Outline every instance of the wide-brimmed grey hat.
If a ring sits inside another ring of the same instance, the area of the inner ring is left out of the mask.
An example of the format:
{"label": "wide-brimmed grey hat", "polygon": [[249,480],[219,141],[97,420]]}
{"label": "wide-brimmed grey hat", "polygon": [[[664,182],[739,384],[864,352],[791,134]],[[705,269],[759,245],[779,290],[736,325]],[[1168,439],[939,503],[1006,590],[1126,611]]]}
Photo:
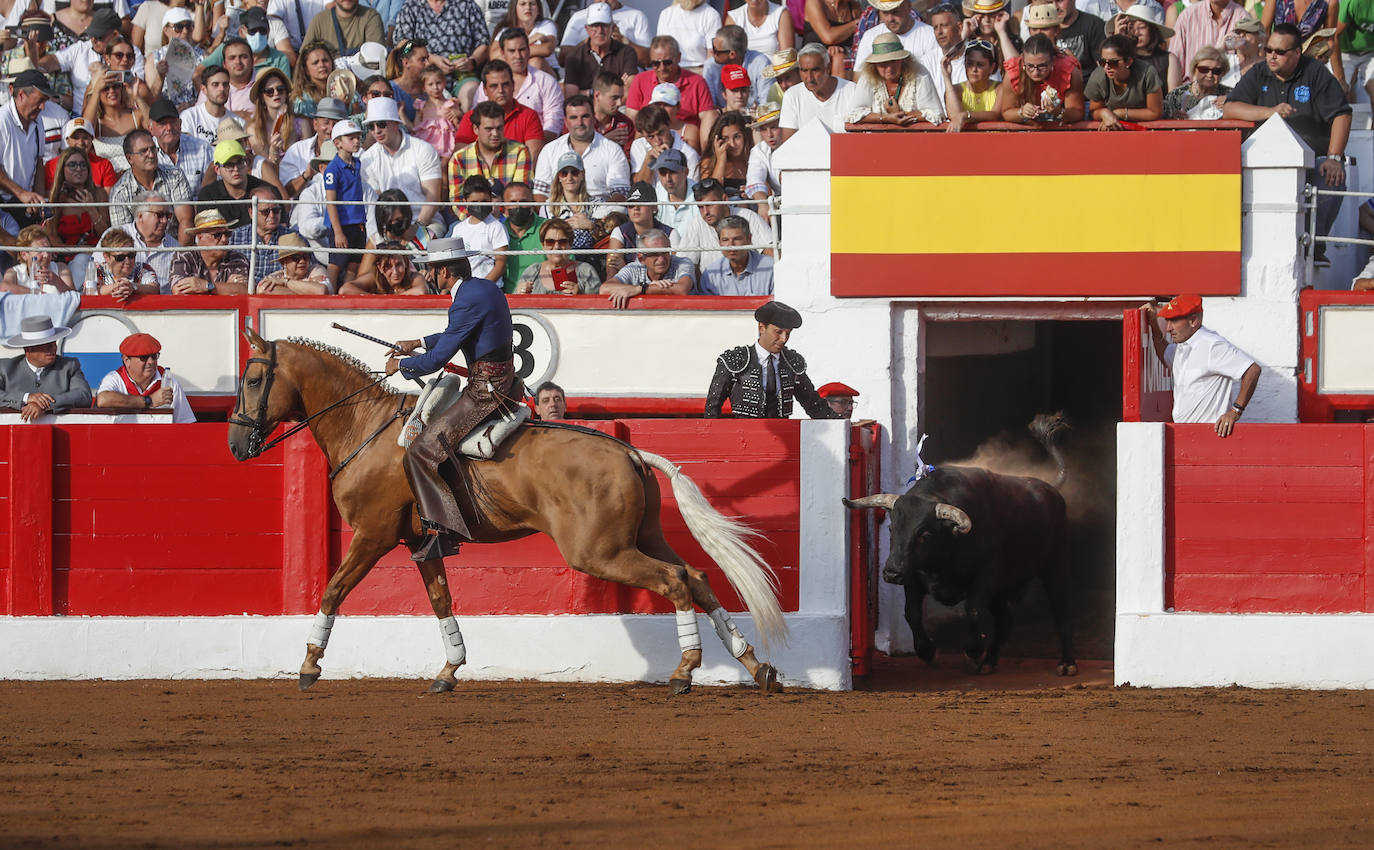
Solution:
{"label": "wide-brimmed grey hat", "polygon": [[55,326],[51,318],[47,316],[30,316],[22,319],[20,323],[20,333],[7,339],[5,345],[10,348],[27,348],[46,344],[64,338],[72,332],[71,328],[59,325]]}
{"label": "wide-brimmed grey hat", "polygon": [[467,258],[478,255],[479,251],[468,248],[461,237],[432,240],[429,244],[426,253],[415,257],[412,261],[417,265],[440,265],[454,260]]}
{"label": "wide-brimmed grey hat", "polygon": [[343,101],[333,97],[327,97],[322,99],[317,103],[314,117],[327,118],[338,121],[350,117]]}

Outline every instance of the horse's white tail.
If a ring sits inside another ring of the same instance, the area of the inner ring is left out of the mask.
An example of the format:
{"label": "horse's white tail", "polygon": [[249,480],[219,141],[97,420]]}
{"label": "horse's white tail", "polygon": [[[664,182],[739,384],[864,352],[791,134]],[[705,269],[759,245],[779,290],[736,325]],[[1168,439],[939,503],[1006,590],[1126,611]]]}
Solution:
{"label": "horse's white tail", "polygon": [[763,647],[767,649],[773,639],[786,644],[787,629],[776,594],[776,576],[760,555],[748,542],[748,538],[760,536],[758,532],[737,519],[724,516],[709,503],[692,480],[670,461],[660,456],[640,450],[639,454],[647,464],[664,473],[669,480],[680,511],[690,532],[704,550],[719,566],[751,614]]}

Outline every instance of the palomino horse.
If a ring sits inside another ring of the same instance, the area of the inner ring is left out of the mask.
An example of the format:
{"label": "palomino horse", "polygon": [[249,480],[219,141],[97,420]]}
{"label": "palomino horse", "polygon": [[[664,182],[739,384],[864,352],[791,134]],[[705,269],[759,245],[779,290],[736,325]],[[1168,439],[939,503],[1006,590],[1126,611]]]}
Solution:
{"label": "palomino horse", "polygon": [[[691,480],[668,461],[610,437],[574,427],[524,425],[503,444],[492,460],[467,462],[466,483],[482,507],[469,526],[474,542],[495,543],[542,532],[551,537],[570,566],[595,577],[657,592],[676,608],[681,660],[669,679],[672,694],[687,692],[702,656],[694,604],[708,614],[720,639],[766,693],[780,689],[775,668],[760,661],[718,602],[703,573],[685,564],[666,543],[660,520],[660,491],[653,469],[665,473],[691,534],[721,568],[749,610],[764,642],[785,637],[786,628],[766,564],[745,541],[751,529],[714,511]],[[402,542],[414,546],[422,533],[396,439],[407,397],[380,384],[358,360],[313,340],[266,341],[250,329],[244,332],[254,352],[245,369],[228,435],[229,448],[239,461],[261,454],[265,438],[281,421],[304,420],[331,465],[334,503],[355,534],[347,552],[325,589],[300,672],[302,691],[317,682],[334,617],[345,599],[383,555]],[[440,622],[447,660],[430,691],[451,691],[467,654],[453,612],[441,558],[418,564],[432,607]]]}

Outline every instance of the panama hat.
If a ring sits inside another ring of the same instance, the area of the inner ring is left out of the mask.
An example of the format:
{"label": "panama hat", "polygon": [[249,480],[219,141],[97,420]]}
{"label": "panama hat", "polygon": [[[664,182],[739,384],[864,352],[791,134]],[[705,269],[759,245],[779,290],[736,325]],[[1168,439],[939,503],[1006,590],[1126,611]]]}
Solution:
{"label": "panama hat", "polygon": [[289,100],[289,94],[292,84],[290,79],[285,73],[275,66],[268,66],[259,71],[250,90],[250,99],[254,101],[258,99],[267,80],[273,77],[280,79],[286,90],[286,96]]}
{"label": "panama hat", "polygon": [[437,265],[459,259],[463,259],[478,255],[479,251],[468,248],[461,237],[454,237],[445,239],[437,239],[430,242],[427,249],[427,253],[419,255],[413,258],[413,262],[418,266],[423,265]]}
{"label": "panama hat", "polygon": [[964,11],[967,15],[984,14],[995,14],[1008,8],[1008,0],[964,0],[962,5]]}
{"label": "panama hat", "polygon": [[241,120],[230,113],[220,120],[216,129],[216,143],[227,141],[238,141],[250,137]]}
{"label": "panama hat", "polygon": [[775,100],[770,100],[756,106],[754,113],[754,121],[748,125],[750,129],[756,129],[778,121],[780,117],[781,103]]}
{"label": "panama hat", "polygon": [[761,73],[763,77],[772,79],[787,73],[797,66],[797,49],[789,48],[772,53],[771,60],[772,64]]}
{"label": "panama hat", "polygon": [[195,216],[194,225],[186,231],[188,235],[197,235],[201,233],[222,230],[231,230],[231,224],[218,209],[203,210]]}
{"label": "panama hat", "polygon": [[27,348],[46,344],[64,338],[72,332],[70,328],[63,326],[55,326],[50,317],[41,315],[23,318],[20,323],[20,333],[7,339],[5,345],[10,348]]}
{"label": "panama hat", "polygon": [[905,48],[897,34],[889,31],[879,34],[873,41],[870,55],[864,60],[869,63],[881,63],[904,60],[913,56]]}
{"label": "panama hat", "polygon": [[878,11],[894,11],[904,0],[870,0],[870,5]]}
{"label": "panama hat", "polygon": [[342,57],[336,61],[336,67],[346,68],[352,72],[359,82],[374,76],[384,74],[384,67],[389,52],[385,45],[374,42],[366,42],[360,46],[356,53],[349,57]]}
{"label": "panama hat", "polygon": [[330,73],[326,80],[325,89],[327,95],[345,103],[350,103],[356,95],[358,81],[351,71],[344,68],[338,68]]}
{"label": "panama hat", "polygon": [[277,256],[279,260],[301,253],[310,253],[314,250],[301,236],[295,233],[288,233],[281,236],[277,244]]}
{"label": "panama hat", "polygon": [[1116,33],[1119,19],[1125,17],[1140,20],[1150,24],[1158,30],[1161,39],[1168,39],[1176,33],[1173,29],[1164,25],[1163,14],[1158,7],[1137,3],[1124,11],[1107,20],[1104,25],[1104,30],[1108,36]]}

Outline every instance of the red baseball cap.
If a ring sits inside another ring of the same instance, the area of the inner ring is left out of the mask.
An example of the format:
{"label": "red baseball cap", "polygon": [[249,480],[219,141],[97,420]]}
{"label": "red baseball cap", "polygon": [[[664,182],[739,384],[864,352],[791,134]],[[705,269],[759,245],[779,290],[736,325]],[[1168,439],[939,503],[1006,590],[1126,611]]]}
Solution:
{"label": "red baseball cap", "polygon": [[832,382],[819,387],[817,391],[820,396],[826,399],[843,396],[856,397],[860,395],[859,391],[852,388],[845,384],[838,382]]}
{"label": "red baseball cap", "polygon": [[1158,311],[1159,316],[1168,319],[1180,318],[1199,312],[1203,309],[1202,300],[1199,295],[1185,294],[1174,298]]}
{"label": "red baseball cap", "polygon": [[735,64],[729,64],[722,67],[722,84],[725,89],[749,88],[751,84],[748,74],[742,66]]}
{"label": "red baseball cap", "polygon": [[157,339],[148,333],[137,333],[127,337],[120,343],[119,350],[121,355],[130,357],[143,356],[160,353],[161,346]]}

